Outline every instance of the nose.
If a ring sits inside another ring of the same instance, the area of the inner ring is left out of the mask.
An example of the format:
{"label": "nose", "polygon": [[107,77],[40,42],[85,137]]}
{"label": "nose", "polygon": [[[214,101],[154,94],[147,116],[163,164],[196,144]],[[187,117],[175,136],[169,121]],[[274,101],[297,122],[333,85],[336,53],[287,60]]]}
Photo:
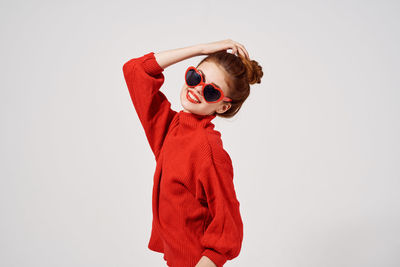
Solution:
{"label": "nose", "polygon": [[197,86],[194,88],[199,95],[201,95],[202,87],[200,84],[199,86]]}

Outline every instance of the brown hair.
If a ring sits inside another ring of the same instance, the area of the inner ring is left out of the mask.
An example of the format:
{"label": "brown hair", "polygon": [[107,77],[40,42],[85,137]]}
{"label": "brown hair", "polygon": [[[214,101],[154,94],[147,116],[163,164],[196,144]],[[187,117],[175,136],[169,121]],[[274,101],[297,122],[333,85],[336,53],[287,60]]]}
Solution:
{"label": "brown hair", "polygon": [[229,97],[233,100],[230,102],[231,106],[227,111],[221,114],[215,112],[214,114],[221,117],[230,118],[234,116],[240,109],[242,105],[249,95],[250,93],[250,84],[261,83],[261,79],[263,75],[262,67],[254,60],[249,60],[241,55],[237,56],[224,50],[222,50],[208,55],[208,56],[201,60],[197,67],[206,61],[215,63],[222,67],[228,75],[226,81],[229,87],[229,94],[226,96]]}

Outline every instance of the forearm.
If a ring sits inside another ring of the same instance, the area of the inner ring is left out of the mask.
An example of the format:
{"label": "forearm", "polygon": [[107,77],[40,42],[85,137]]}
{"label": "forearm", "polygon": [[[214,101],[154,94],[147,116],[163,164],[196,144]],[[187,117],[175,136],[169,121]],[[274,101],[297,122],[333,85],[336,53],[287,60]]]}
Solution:
{"label": "forearm", "polygon": [[164,69],[171,65],[186,59],[196,56],[202,55],[202,49],[201,44],[199,45],[194,45],[181,48],[173,49],[154,53],[154,55],[159,65]]}
{"label": "forearm", "polygon": [[198,263],[197,263],[195,267],[216,267],[216,266],[208,257],[204,256],[202,256]]}

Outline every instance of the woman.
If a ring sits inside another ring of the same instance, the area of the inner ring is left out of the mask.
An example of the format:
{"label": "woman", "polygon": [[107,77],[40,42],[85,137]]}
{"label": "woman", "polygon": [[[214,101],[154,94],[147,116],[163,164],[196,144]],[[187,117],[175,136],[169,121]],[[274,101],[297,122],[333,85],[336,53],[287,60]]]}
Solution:
{"label": "woman", "polygon": [[[156,168],[154,176],[152,203],[153,215],[152,230],[148,246],[151,250],[162,253],[168,266],[177,267],[219,267],[239,255],[243,238],[243,224],[233,182],[233,170],[231,158],[224,149],[220,132],[214,129],[214,124],[210,121],[217,116],[229,118],[236,114],[249,94],[249,84],[259,83],[263,74],[262,69],[256,61],[250,59],[247,51],[244,46],[230,39],[180,48],[156,53],[151,52],[140,57],[131,59],[123,65],[124,77],[134,106],[156,161]],[[164,94],[159,90],[164,82],[163,70],[171,65],[191,57],[208,54],[196,67],[190,66],[182,75],[185,81],[180,94],[180,98],[183,109],[178,112],[171,109],[171,105]],[[231,48],[232,53],[225,52]]]}

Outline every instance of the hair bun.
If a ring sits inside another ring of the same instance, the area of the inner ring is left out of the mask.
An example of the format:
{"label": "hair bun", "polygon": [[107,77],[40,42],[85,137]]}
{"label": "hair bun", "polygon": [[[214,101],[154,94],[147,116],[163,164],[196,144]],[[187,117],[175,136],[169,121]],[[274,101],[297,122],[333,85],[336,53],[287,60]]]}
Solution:
{"label": "hair bun", "polygon": [[249,60],[241,55],[240,56],[240,57],[242,61],[246,68],[247,76],[247,77],[249,84],[261,83],[261,78],[263,77],[263,73],[262,68],[257,61],[253,60]]}

